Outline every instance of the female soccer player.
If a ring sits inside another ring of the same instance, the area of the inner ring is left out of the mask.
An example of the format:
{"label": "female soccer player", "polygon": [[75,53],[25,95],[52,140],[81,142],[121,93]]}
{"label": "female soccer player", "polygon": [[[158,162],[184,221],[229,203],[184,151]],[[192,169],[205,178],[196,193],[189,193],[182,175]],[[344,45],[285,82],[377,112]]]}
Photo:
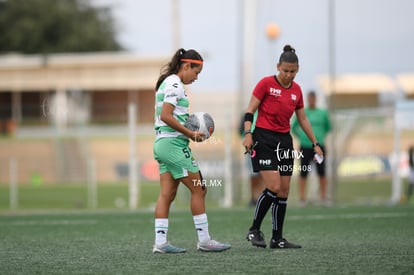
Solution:
{"label": "female soccer player", "polygon": [[201,251],[222,251],[230,248],[230,245],[221,243],[210,238],[205,203],[206,187],[201,185],[202,177],[196,162],[189,147],[189,139],[196,141],[202,141],[205,133],[192,131],[183,126],[189,115],[189,101],[183,85],[190,84],[196,80],[203,67],[203,59],[197,51],[180,49],[174,54],[172,59],[165,67],[156,84],[155,121],[156,138],[154,144],[154,157],[159,162],[160,182],[160,191],[155,210],[155,243],[153,249],[153,253],[184,253],[185,249],[174,246],[167,242],[168,224],[168,219],[170,206],[176,195],[180,181],[191,191],[191,210],[198,237],[197,249]]}
{"label": "female soccer player", "polygon": [[[254,89],[245,114],[244,124],[245,136],[243,144],[247,152],[251,153],[253,169],[255,172],[259,171],[264,181],[265,189],[258,199],[253,219],[253,223],[248,232],[247,238],[254,246],[266,247],[264,237],[260,229],[263,219],[272,205],[272,238],[270,242],[270,248],[301,248],[301,246],[287,241],[282,235],[293,165],[294,157],[300,157],[300,152],[293,151],[293,143],[290,133],[290,119],[294,112],[301,127],[312,142],[315,152],[322,157],[323,153],[317,141],[304,111],[304,105],[300,86],[294,80],[299,68],[298,59],[294,48],[286,44],[277,64],[278,74],[266,77],[259,81]],[[254,132],[251,131],[253,115],[258,109],[258,115]]]}

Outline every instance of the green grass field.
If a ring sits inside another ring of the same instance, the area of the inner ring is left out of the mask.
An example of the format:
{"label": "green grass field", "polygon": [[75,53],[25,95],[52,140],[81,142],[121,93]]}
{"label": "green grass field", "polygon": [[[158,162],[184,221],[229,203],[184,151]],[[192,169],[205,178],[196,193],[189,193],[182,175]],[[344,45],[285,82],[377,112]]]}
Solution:
{"label": "green grass field", "polygon": [[[218,240],[231,243],[233,248],[220,254],[196,252],[196,234],[189,209],[189,195],[185,188],[181,187],[172,208],[170,223],[169,240],[175,244],[188,249],[187,253],[179,255],[152,255],[151,250],[154,237],[152,208],[158,195],[158,183],[142,183],[139,211],[128,211],[128,186],[124,183],[98,185],[98,208],[94,210],[89,208],[86,184],[24,185],[19,186],[19,208],[13,211],[9,210],[9,190],[7,184],[0,184],[0,274],[204,274],[381,274],[414,274],[414,204],[387,206],[391,187],[389,178],[342,181],[338,185],[335,207],[324,208],[311,205],[306,208],[298,208],[296,185],[293,180],[286,222],[285,237],[304,246],[302,250],[276,250],[254,248],[244,238],[251,221],[253,209],[244,207],[247,202],[241,202],[232,209],[222,209],[218,207],[218,201],[223,192],[222,188],[210,189],[207,199],[211,235]],[[269,242],[271,222],[269,215],[262,228]]]}
{"label": "green grass field", "polygon": [[[70,183],[34,185],[26,183],[19,186],[18,195],[18,210],[73,210],[86,209],[90,208],[90,204],[88,200],[88,189],[86,184],[68,184]],[[391,178],[369,178],[367,179],[358,179],[342,180],[338,183],[335,202],[339,205],[380,205],[386,204],[391,195]],[[128,185],[125,183],[106,183],[98,185],[97,194],[97,207],[100,209],[128,209]],[[139,208],[149,208],[153,207],[157,198],[159,190],[159,182],[143,182],[140,189],[139,204]],[[210,207],[215,207],[219,206],[224,193],[224,186],[209,188],[207,196],[207,202]],[[0,213],[6,211],[10,210],[9,186],[5,183],[0,183]],[[189,193],[184,186],[180,186],[175,203],[175,207],[188,209]],[[292,179],[291,188],[289,199],[290,205],[297,205],[298,195],[296,179]],[[243,206],[247,204],[248,200],[242,201],[238,201],[235,197],[236,206]],[[234,187],[235,193],[240,193],[241,186],[239,184]]]}
{"label": "green grass field", "polygon": [[[314,207],[303,208],[288,207],[285,229],[285,237],[289,240],[302,244],[304,248],[293,250],[276,250],[256,248],[245,240],[245,233],[250,224],[253,212],[253,208],[215,209],[208,211],[211,236],[215,238],[232,244],[231,250],[220,253],[205,253],[196,251],[196,234],[189,210],[175,210],[171,212],[169,238],[172,243],[188,249],[187,253],[176,255],[155,255],[151,252],[154,236],[152,211],[62,211],[58,213],[36,213],[0,214],[0,274],[413,274],[414,266],[414,211],[413,206],[393,206],[335,207],[328,208]],[[262,228],[268,242],[270,231],[270,217],[267,217]]]}

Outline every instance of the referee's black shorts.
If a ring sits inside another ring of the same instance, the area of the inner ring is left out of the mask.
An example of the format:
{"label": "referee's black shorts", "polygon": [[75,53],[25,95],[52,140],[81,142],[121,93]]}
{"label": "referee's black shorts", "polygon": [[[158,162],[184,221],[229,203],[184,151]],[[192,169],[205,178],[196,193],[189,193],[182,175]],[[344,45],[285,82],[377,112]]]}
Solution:
{"label": "referee's black shorts", "polygon": [[[300,164],[303,169],[300,169],[300,176],[303,177],[307,177],[308,173],[311,169],[307,169],[305,168],[309,166],[307,165],[312,165],[312,163],[315,163],[316,167],[317,173],[319,176],[325,176],[326,173],[325,168],[326,159],[320,164],[314,161],[314,155],[315,153],[313,148],[308,148],[302,147],[299,149],[303,152],[303,157],[301,158],[301,162]],[[320,146],[325,155],[325,150],[324,146]]]}
{"label": "referee's black shorts", "polygon": [[291,176],[293,172],[294,154],[292,137],[289,132],[285,133],[280,133],[257,127],[256,127],[253,133],[254,147],[251,155],[252,161],[253,171],[256,172],[267,170],[279,171],[280,175],[285,176]]}

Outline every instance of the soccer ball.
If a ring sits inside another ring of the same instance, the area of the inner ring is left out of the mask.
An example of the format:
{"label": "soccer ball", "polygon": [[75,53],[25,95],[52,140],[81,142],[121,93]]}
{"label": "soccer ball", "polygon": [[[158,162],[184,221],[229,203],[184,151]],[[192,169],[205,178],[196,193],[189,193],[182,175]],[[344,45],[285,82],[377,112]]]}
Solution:
{"label": "soccer ball", "polygon": [[191,114],[186,121],[184,126],[192,131],[203,132],[205,135],[203,140],[210,138],[214,131],[214,121],[210,114],[209,114],[205,112],[196,112],[192,114]]}

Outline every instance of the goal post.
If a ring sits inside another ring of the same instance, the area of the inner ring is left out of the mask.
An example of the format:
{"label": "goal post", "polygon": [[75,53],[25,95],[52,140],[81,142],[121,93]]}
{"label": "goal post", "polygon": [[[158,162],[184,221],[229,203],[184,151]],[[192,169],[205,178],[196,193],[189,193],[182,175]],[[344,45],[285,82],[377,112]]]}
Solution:
{"label": "goal post", "polygon": [[128,130],[129,142],[129,164],[128,185],[129,203],[129,207],[131,210],[137,208],[139,204],[139,198],[140,186],[138,176],[137,166],[138,162],[137,157],[136,148],[137,116],[137,108],[135,102],[130,101],[128,105],[128,124],[129,132]]}

